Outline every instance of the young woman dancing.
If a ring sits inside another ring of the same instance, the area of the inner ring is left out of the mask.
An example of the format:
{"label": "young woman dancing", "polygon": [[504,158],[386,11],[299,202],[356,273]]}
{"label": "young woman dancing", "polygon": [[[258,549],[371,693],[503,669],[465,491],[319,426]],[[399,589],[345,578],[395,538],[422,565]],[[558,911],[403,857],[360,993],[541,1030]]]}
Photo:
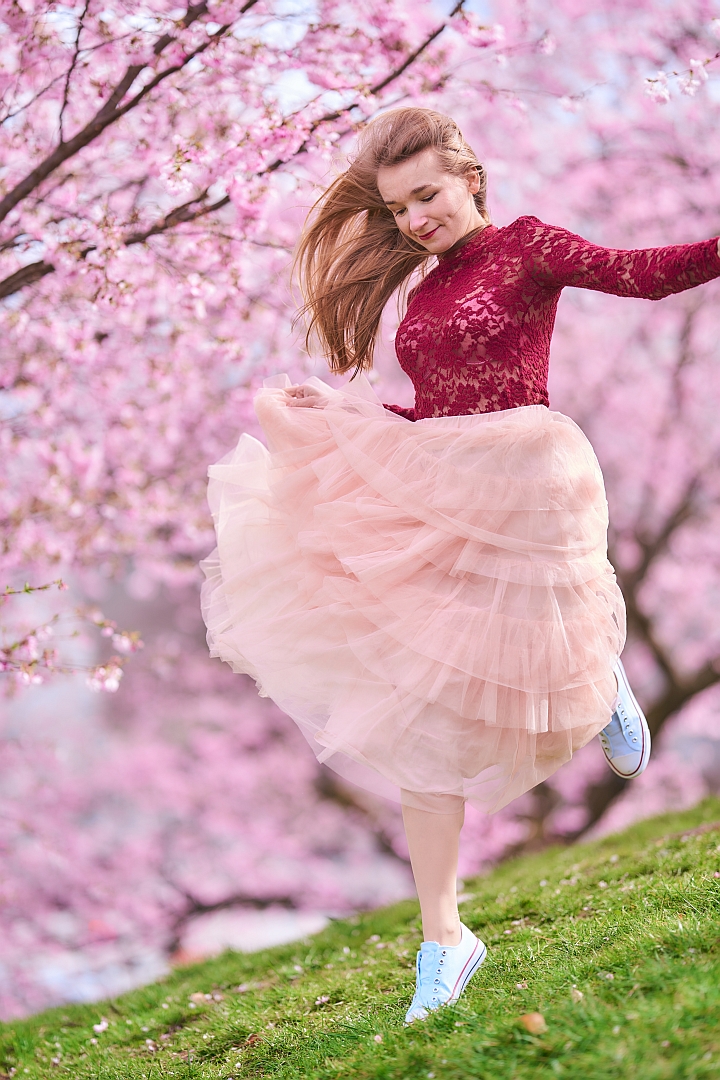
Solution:
{"label": "young woman dancing", "polygon": [[[546,778],[597,734],[609,764],[620,776],[635,777],[646,768],[650,734],[618,661],[625,641],[625,606],[607,555],[607,504],[600,468],[587,438],[569,417],[550,410],[547,389],[549,346],[558,299],[564,285],[656,300],[720,276],[718,240],[639,251],[608,250],[528,215],[500,228],[488,220],[485,171],[451,118],[420,108],[386,112],[364,130],[355,160],[322,196],[300,243],[298,263],[310,320],[334,372],[359,376],[338,390],[313,377],[299,387],[283,376],[267,380],[254,402],[268,447],[243,433],[235,450],[208,471],[218,547],[204,563],[203,609],[211,652],[254,678],[260,690],[296,721],[320,760],[354,783],[401,802],[425,938],[417,955],[417,982],[406,1024],[459,997],[487,948],[459,919],[456,895],[458,843],[466,801],[493,813]],[[434,256],[437,261],[410,293],[396,338],[397,357],[416,388],[414,409],[381,404],[362,372],[370,368],[383,309],[390,297]]]}

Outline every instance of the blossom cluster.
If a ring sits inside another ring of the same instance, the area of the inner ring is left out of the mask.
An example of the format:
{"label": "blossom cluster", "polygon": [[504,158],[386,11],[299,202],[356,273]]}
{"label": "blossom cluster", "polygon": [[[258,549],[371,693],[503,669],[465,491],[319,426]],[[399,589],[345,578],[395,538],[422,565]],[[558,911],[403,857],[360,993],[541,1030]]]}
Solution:
{"label": "blossom cluster", "polygon": [[[61,654],[60,642],[77,638],[81,626],[89,624],[98,629],[102,637],[111,637],[113,646],[126,657],[142,649],[144,644],[138,631],[118,630],[117,623],[109,619],[97,609],[88,609],[82,605],[71,611],[64,609],[53,614],[31,629],[18,630],[18,625],[27,622],[27,616],[16,606],[11,625],[0,627],[4,639],[0,649],[0,675],[8,676],[10,681],[5,683],[5,689],[11,694],[17,687],[40,686],[50,677],[57,674],[74,674],[84,669],[70,656]],[[115,656],[109,660],[88,668],[87,684],[91,689],[112,692],[118,689],[125,660]],[[6,588],[0,597],[8,617],[7,604],[12,597],[37,595],[45,593],[54,586],[61,591],[67,591],[66,583],[60,579],[37,587],[26,583],[22,589]]]}

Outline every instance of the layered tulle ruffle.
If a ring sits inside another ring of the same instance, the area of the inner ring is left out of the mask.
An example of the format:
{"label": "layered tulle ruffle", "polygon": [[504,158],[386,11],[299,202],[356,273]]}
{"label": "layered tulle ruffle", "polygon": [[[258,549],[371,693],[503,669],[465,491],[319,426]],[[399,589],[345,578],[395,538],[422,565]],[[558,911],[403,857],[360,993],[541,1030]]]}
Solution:
{"label": "layered tulle ruffle", "polygon": [[590,443],[570,418],[539,405],[486,414],[426,419],[413,423],[383,409],[364,377],[339,392],[311,379],[330,399],[326,409],[288,407],[283,376],[261,389],[254,402],[268,447],[244,433],[235,450],[210,469],[209,497],[217,532],[217,548],[204,563],[203,609],[211,652],[256,680],[260,688],[297,722],[320,760],[354,783],[397,800],[400,790],[457,794],[492,812],[545,779],[608,723],[616,689],[611,667],[624,645],[624,604],[606,553],[607,507],[601,473]]}

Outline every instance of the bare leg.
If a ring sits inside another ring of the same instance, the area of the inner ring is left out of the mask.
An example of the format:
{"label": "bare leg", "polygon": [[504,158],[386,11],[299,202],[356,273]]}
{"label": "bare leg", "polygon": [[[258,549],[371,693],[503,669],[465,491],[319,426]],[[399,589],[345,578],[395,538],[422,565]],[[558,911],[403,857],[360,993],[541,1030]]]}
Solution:
{"label": "bare leg", "polygon": [[465,815],[464,803],[461,810],[453,813],[434,813],[403,804],[402,809],[412,868],[421,908],[424,941],[436,941],[445,946],[457,946],[462,938],[457,902],[457,873],[459,838]]}

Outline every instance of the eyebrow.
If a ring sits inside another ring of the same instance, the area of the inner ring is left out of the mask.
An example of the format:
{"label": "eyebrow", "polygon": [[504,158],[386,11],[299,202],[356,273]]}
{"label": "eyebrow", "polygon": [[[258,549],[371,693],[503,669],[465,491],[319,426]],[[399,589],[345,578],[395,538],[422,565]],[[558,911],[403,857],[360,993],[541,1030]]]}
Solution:
{"label": "eyebrow", "polygon": [[[434,185],[431,183],[426,183],[413,189],[410,193],[412,195],[418,194],[427,188]],[[386,202],[386,206],[395,205],[399,205],[401,201],[397,200],[390,200]]]}

